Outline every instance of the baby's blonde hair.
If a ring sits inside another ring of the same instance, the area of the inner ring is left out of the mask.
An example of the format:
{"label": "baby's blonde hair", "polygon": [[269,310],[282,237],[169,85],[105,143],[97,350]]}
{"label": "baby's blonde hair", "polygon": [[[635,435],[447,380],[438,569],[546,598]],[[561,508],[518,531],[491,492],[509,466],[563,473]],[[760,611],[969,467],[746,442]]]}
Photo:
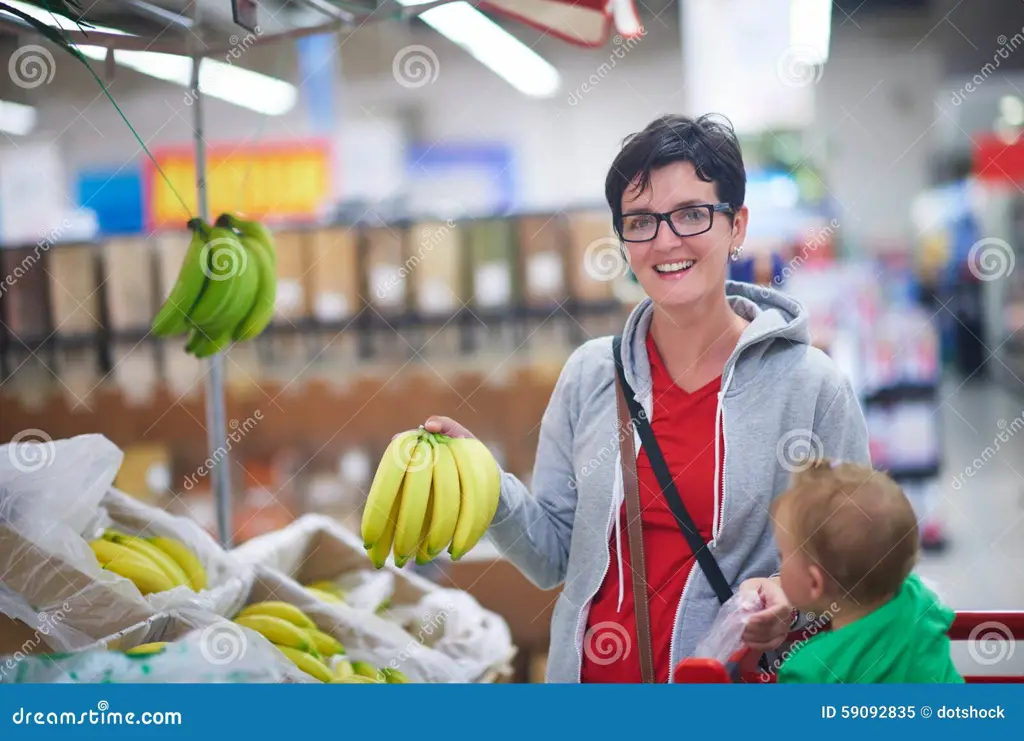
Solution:
{"label": "baby's blonde hair", "polygon": [[794,475],[790,487],[773,502],[772,515],[778,526],[790,535],[797,548],[821,568],[841,593],[836,596],[862,604],[874,604],[894,594],[912,570],[917,560],[919,543],[918,523],[912,505],[899,485],[884,473],[864,466],[821,460]]}

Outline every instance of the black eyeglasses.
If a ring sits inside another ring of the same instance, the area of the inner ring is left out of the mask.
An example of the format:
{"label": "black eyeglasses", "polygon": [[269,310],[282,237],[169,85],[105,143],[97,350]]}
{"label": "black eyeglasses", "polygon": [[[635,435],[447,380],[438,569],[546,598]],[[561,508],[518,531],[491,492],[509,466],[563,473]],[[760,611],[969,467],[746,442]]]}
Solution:
{"label": "black eyeglasses", "polygon": [[726,203],[686,206],[667,213],[636,213],[623,216],[620,222],[620,235],[624,242],[647,242],[656,238],[662,221],[666,222],[677,237],[695,236],[709,231],[712,227],[714,212],[734,213],[733,205]]}

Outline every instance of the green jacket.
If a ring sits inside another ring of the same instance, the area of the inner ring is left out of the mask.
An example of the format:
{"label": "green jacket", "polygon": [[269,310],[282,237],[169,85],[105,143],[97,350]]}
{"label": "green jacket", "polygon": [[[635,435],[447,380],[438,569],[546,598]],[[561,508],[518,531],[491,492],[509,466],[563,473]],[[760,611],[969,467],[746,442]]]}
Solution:
{"label": "green jacket", "polygon": [[952,661],[948,633],[954,614],[916,575],[910,575],[891,600],[871,613],[837,630],[821,632],[793,649],[780,668],[777,679],[778,683],[854,683],[867,684],[890,683],[918,684],[963,682]]}

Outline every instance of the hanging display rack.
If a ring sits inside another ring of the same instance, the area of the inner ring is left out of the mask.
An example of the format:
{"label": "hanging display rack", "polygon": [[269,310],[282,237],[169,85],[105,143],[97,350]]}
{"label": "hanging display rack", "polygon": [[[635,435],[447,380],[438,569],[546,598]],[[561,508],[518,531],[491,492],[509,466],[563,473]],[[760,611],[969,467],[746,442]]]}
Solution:
{"label": "hanging display rack", "polygon": [[[203,97],[199,88],[199,72],[203,58],[221,57],[238,44],[237,34],[234,41],[212,42],[212,31],[203,25],[203,2],[193,2],[191,17],[139,0],[115,0],[111,6],[130,13],[132,17],[116,25],[132,27],[140,19],[162,26],[162,30],[148,34],[127,32],[123,34],[79,29],[75,18],[69,23],[57,18],[64,36],[72,44],[106,47],[108,68],[113,63],[112,55],[115,50],[160,52],[187,56],[192,59],[191,93],[194,101],[191,106],[196,172],[197,216],[208,222],[210,217],[206,186],[207,170],[204,130]],[[351,30],[369,22],[410,19],[436,7],[463,0],[442,0],[406,7],[396,0],[333,3],[322,0],[302,0],[279,7],[303,6],[315,12],[320,18],[304,25],[289,27],[279,22],[276,30],[265,32],[258,20],[253,29],[245,29],[256,36],[247,46],[293,40],[305,36]],[[205,378],[205,399],[208,450],[212,459],[218,461],[212,472],[218,538],[224,548],[232,548],[231,503],[231,470],[227,444],[225,381],[223,355],[219,353],[208,359],[209,371]],[[0,12],[0,28],[36,34],[41,33],[34,25],[20,18]],[[83,25],[93,23],[106,28],[111,17],[100,12],[96,18],[91,7],[88,17],[79,17]],[[176,30],[166,40],[159,39],[169,28]],[[222,28],[219,35],[231,37]],[[32,4],[48,6],[44,0]]]}

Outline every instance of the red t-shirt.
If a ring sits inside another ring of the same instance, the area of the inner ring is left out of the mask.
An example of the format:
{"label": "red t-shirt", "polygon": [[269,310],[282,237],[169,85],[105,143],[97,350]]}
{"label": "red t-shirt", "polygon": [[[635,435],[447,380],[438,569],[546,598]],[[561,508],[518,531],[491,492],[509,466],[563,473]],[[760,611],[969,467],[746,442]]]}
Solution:
{"label": "red t-shirt", "polygon": [[[711,539],[714,516],[715,428],[720,377],[691,394],[676,386],[663,363],[649,333],[646,346],[651,360],[654,402],[652,428],[678,492],[705,542]],[[637,460],[655,677],[660,684],[668,681],[672,630],[679,601],[690,570],[696,565],[693,555],[667,504],[645,452],[641,449]],[[591,605],[585,634],[581,680],[586,683],[641,683],[625,503],[620,510],[624,590],[622,609],[618,609],[619,579],[614,529],[611,535],[609,570]],[[622,629],[629,641],[623,642]],[[611,623],[621,629],[600,624]]]}

